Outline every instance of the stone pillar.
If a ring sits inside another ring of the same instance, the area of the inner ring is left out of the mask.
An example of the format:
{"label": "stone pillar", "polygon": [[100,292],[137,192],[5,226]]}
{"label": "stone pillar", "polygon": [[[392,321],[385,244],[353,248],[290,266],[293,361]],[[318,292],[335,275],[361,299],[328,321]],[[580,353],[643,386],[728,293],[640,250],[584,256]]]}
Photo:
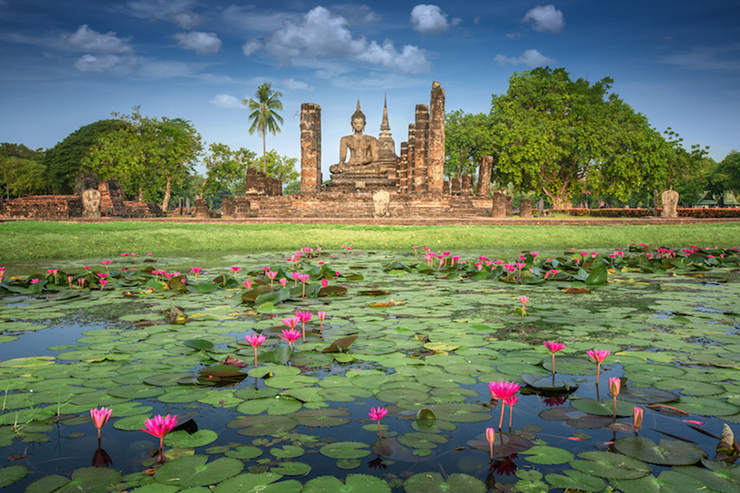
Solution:
{"label": "stone pillar", "polygon": [[322,182],[321,159],[321,109],[318,104],[310,103],[305,103],[301,105],[301,119],[300,123],[301,137],[301,175],[300,192],[303,194],[315,194],[320,192]]}
{"label": "stone pillar", "polygon": [[257,171],[253,168],[246,168],[245,181],[246,188],[245,195],[258,195],[257,175]]}
{"label": "stone pillar", "polygon": [[505,197],[506,201],[506,217],[512,217],[513,215],[513,197],[511,196],[507,196]]}
{"label": "stone pillar", "polygon": [[408,142],[402,142],[400,146],[400,156],[399,169],[398,186],[398,190],[400,194],[404,194],[408,193]]}
{"label": "stone pillar", "polygon": [[492,170],[493,160],[492,156],[486,155],[481,157],[481,162],[479,167],[478,186],[477,196],[482,197],[487,197],[490,192],[490,182]]}
{"label": "stone pillar", "polygon": [[[100,207],[101,197],[99,190],[92,188],[90,188],[83,191],[81,195],[82,206],[83,208],[82,217],[87,218],[97,218],[101,217]],[[1,199],[0,197],[0,207],[1,205]]]}
{"label": "stone pillar", "polygon": [[501,191],[494,191],[493,196],[492,205],[492,217],[499,218],[506,217],[506,195]]}
{"label": "stone pillar", "polygon": [[415,124],[409,124],[408,135],[408,152],[407,159],[408,163],[407,168],[407,193],[415,193],[414,184],[414,180],[416,163],[415,159],[416,149],[416,131]]}
{"label": "stone pillar", "polygon": [[233,216],[233,197],[229,195],[230,196],[222,196],[222,217],[229,217]]}
{"label": "stone pillar", "polygon": [[532,198],[522,198],[520,206],[520,218],[532,218]]}
{"label": "stone pillar", "polygon": [[247,196],[238,196],[234,198],[234,217],[240,219],[249,218],[251,211],[250,202]]}
{"label": "stone pillar", "polygon": [[260,171],[256,171],[256,178],[255,182],[258,195],[265,195],[267,190],[267,176]]}
{"label": "stone pillar", "polygon": [[679,199],[679,193],[673,190],[668,190],[663,192],[661,197],[662,201],[662,205],[661,218],[674,218],[678,217],[677,211],[677,207]]}
{"label": "stone pillar", "polygon": [[427,105],[420,104],[416,105],[415,122],[415,139],[414,162],[414,193],[427,193],[427,173],[428,153],[429,131],[429,111]]}
{"label": "stone pillar", "polygon": [[189,216],[190,214],[190,202],[189,197],[186,197],[186,212]]}
{"label": "stone pillar", "polygon": [[443,194],[444,176],[445,142],[445,92],[438,82],[434,81],[432,86],[430,108],[429,136],[427,182],[427,192],[434,194]]}
{"label": "stone pillar", "polygon": [[538,203],[538,207],[539,215],[540,217],[544,216],[544,199],[542,198],[540,198]]}
{"label": "stone pillar", "polygon": [[390,192],[384,190],[373,193],[373,217],[376,218],[389,217]]}
{"label": "stone pillar", "polygon": [[179,215],[183,215],[184,211],[183,210],[183,199],[184,198],[180,197],[178,203],[178,213]]}
{"label": "stone pillar", "polygon": [[460,196],[472,196],[472,176],[468,173],[463,173],[461,181],[461,187]]}
{"label": "stone pillar", "polygon": [[196,205],[195,206],[195,217],[198,219],[209,219],[209,213],[206,200],[202,198],[196,198],[195,201]]}
{"label": "stone pillar", "polygon": [[456,177],[452,177],[451,179],[450,177],[450,194],[453,195],[460,195],[461,189],[461,179]]}

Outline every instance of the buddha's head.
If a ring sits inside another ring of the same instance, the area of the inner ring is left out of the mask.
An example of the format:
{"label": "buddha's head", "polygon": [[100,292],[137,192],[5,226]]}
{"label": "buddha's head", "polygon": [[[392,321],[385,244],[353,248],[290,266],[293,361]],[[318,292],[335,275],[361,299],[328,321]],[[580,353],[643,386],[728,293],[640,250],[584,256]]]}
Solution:
{"label": "buddha's head", "polygon": [[352,114],[351,124],[353,128],[357,133],[363,131],[366,125],[366,118],[363,112],[361,111],[359,99],[358,99],[356,111]]}

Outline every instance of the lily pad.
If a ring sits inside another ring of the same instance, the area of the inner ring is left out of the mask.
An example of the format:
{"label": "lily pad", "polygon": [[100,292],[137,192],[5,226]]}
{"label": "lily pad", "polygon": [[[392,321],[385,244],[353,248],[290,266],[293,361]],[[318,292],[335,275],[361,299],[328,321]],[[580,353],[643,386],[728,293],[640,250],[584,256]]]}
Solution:
{"label": "lily pad", "polygon": [[537,445],[529,449],[521,452],[522,455],[526,455],[525,460],[537,464],[545,464],[549,465],[558,464],[564,464],[573,460],[573,454],[569,451],[560,448],[543,445]]}
{"label": "lily pad", "polygon": [[663,439],[657,444],[645,437],[624,437],[615,441],[614,446],[620,452],[648,463],[660,465],[691,465],[696,463],[706,456],[706,452],[698,446],[677,440]]}
{"label": "lily pad", "polygon": [[192,434],[182,430],[169,433],[164,440],[166,444],[173,447],[183,448],[187,447],[194,448],[210,444],[218,439],[218,434],[211,430],[199,430]]}
{"label": "lily pad", "polygon": [[328,457],[338,459],[348,459],[365,457],[371,453],[367,444],[360,442],[336,442],[323,446],[320,450],[321,454]]}
{"label": "lily pad", "polygon": [[606,481],[598,477],[576,470],[564,470],[563,475],[557,474],[548,474],[544,477],[554,488],[561,488],[567,491],[572,491],[599,492],[604,490],[607,485]]}
{"label": "lily pad", "polygon": [[593,476],[611,479],[636,479],[650,474],[651,468],[648,464],[635,458],[610,452],[596,451],[580,453],[578,457],[585,460],[574,460],[568,464],[575,469],[589,474]]}
{"label": "lily pad", "polygon": [[204,486],[218,483],[241,472],[244,466],[242,461],[235,459],[224,457],[208,462],[208,456],[195,455],[178,459],[164,464],[158,468],[154,476],[156,481],[163,484],[172,484],[184,487]]}
{"label": "lily pad", "polygon": [[440,473],[434,472],[416,474],[407,479],[404,485],[404,489],[408,493],[422,492],[429,493],[462,492],[469,493],[485,493],[487,489],[486,485],[477,478],[464,474],[456,473],[451,475],[445,480]]}
{"label": "lily pad", "polygon": [[29,471],[27,467],[20,465],[12,465],[0,468],[0,488],[8,486],[18,481],[19,481],[27,475]]}
{"label": "lily pad", "polygon": [[346,477],[345,482],[333,476],[321,476],[308,481],[303,488],[303,493],[349,492],[356,493],[390,493],[391,489],[389,485],[380,478],[363,474],[351,474]]}

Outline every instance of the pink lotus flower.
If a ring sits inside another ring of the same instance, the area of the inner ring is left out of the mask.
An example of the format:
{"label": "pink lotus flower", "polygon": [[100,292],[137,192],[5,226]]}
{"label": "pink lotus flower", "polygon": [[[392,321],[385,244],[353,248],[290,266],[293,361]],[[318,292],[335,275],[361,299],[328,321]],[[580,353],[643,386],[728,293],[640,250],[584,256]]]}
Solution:
{"label": "pink lotus flower", "polygon": [[590,358],[597,362],[597,369],[596,384],[598,385],[599,380],[600,368],[601,364],[604,360],[610,353],[610,350],[590,350],[586,352]]}
{"label": "pink lotus flower", "polygon": [[97,276],[102,279],[103,278],[107,277],[108,275],[108,273],[97,273]]}
{"label": "pink lotus flower", "polygon": [[101,287],[100,288],[101,292],[105,286],[109,283],[109,281],[105,279],[100,279],[99,282]]}
{"label": "pink lotus flower", "polygon": [[305,343],[305,324],[310,321],[313,315],[313,313],[309,311],[304,312],[302,311],[297,311],[295,314],[297,318],[301,321],[302,325],[302,332],[303,340]]}
{"label": "pink lotus flower", "polygon": [[291,329],[294,329],[297,325],[300,320],[299,318],[295,317],[290,317],[282,319],[282,322]]}
{"label": "pink lotus flower", "polygon": [[54,281],[56,284],[57,280],[57,275],[59,271],[58,269],[48,269],[49,274],[53,275],[54,277]]}
{"label": "pink lotus flower", "polygon": [[192,266],[191,271],[195,276],[195,278],[194,282],[197,282],[197,278],[200,273],[202,270],[202,268],[200,267],[193,267]]}
{"label": "pink lotus flower", "polygon": [[146,419],[144,423],[144,428],[141,428],[141,430],[154,436],[160,438],[160,450],[163,450],[163,438],[177,426],[177,415],[170,416],[168,413],[166,416],[156,415],[152,418]]}
{"label": "pink lotus flower", "polygon": [[525,316],[526,314],[526,304],[529,300],[529,297],[527,296],[521,296],[520,295],[519,300],[522,304],[521,310],[522,314],[522,316]]}
{"label": "pink lotus flower", "polygon": [[499,431],[502,427],[506,401],[514,396],[520,390],[520,385],[514,382],[504,381],[503,380],[497,382],[489,381],[489,387],[492,397],[502,401],[502,409],[499,426]]}
{"label": "pink lotus flower", "polygon": [[39,279],[37,278],[33,278],[35,279],[31,279],[30,284],[35,284],[39,282]]}
{"label": "pink lotus flower", "polygon": [[633,425],[635,429],[636,433],[637,433],[642,426],[644,410],[642,408],[638,407],[634,407],[633,412],[634,412],[633,417]]}
{"label": "pink lotus flower", "polygon": [[91,408],[90,413],[93,422],[98,432],[98,440],[102,439],[101,438],[101,430],[111,416],[112,410],[108,408],[104,407],[92,409]]}
{"label": "pink lotus flower", "polygon": [[323,334],[323,322],[325,319],[326,315],[326,311],[318,311],[317,314],[318,318],[320,322],[320,334],[324,335]]}
{"label": "pink lotus flower", "polygon": [[279,282],[283,288],[285,288],[287,284],[287,278],[281,278],[279,281]]}
{"label": "pink lotus flower", "polygon": [[509,428],[511,431],[512,424],[513,410],[513,406],[518,402],[519,398],[515,396],[512,396],[504,401],[504,408],[506,404],[510,406],[510,413]]}
{"label": "pink lotus flower", "polygon": [[245,336],[245,338],[250,345],[253,346],[255,354],[255,367],[259,366],[258,365],[257,358],[257,348],[266,340],[266,336],[262,334],[254,334]]}
{"label": "pink lotus flower", "polygon": [[232,266],[231,269],[234,273],[237,273],[241,268],[242,267],[236,266]]}
{"label": "pink lotus flower", "polygon": [[[72,289],[72,282],[74,278],[72,275],[69,275],[68,278],[69,288]],[[2,278],[0,275],[0,280],[1,282]]]}
{"label": "pink lotus flower", "polygon": [[388,413],[387,409],[383,407],[379,407],[377,408],[372,408],[368,415],[372,420],[376,420],[378,424],[379,435],[382,440],[382,435],[380,423],[381,419]]}
{"label": "pink lotus flower", "polygon": [[245,280],[244,283],[245,288],[248,290],[252,289],[252,284],[251,280]]}
{"label": "pink lotus flower", "polygon": [[301,332],[291,328],[282,330],[282,335],[279,335],[278,337],[288,342],[291,349],[294,347],[294,341],[301,337]]}
{"label": "pink lotus flower", "polygon": [[618,377],[610,377],[609,380],[610,393],[612,394],[613,398],[613,416],[616,421],[617,396],[619,395],[621,386],[621,379]]}
{"label": "pink lotus flower", "polygon": [[101,264],[103,264],[107,272],[108,269],[108,266],[112,264],[112,261],[110,260],[103,260],[102,259]]}
{"label": "pink lotus flower", "polygon": [[486,438],[489,444],[490,456],[491,460],[493,460],[493,447],[495,439],[495,432],[494,428],[488,427],[490,428],[486,428],[486,433],[485,431]]}
{"label": "pink lotus flower", "polygon": [[121,253],[120,255],[123,257],[125,257],[129,256],[129,253]]}
{"label": "pink lotus flower", "polygon": [[275,271],[267,270],[265,273],[270,280],[270,285],[272,289],[274,281],[278,273]]}
{"label": "pink lotus flower", "polygon": [[321,279],[321,284],[322,288],[326,288],[328,286],[329,282],[327,279]]}
{"label": "pink lotus flower", "polygon": [[544,341],[543,343],[547,349],[551,351],[552,357],[552,369],[553,375],[555,372],[555,354],[560,351],[564,349],[566,346],[564,343],[551,341]]}

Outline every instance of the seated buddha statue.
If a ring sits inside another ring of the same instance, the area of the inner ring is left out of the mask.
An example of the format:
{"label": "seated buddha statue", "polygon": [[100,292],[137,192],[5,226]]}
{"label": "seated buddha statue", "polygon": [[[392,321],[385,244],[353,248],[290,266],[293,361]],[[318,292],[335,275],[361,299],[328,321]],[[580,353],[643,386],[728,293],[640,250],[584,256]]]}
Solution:
{"label": "seated buddha statue", "polygon": [[[358,99],[357,108],[352,116],[351,123],[354,133],[350,135],[342,137],[340,141],[340,155],[339,163],[331,166],[330,170],[333,175],[338,175],[345,172],[352,171],[360,171],[366,166],[376,162],[378,159],[378,142],[376,138],[363,134],[366,124],[366,119],[360,108],[360,104]],[[349,150],[350,156],[347,161],[347,154]]]}

